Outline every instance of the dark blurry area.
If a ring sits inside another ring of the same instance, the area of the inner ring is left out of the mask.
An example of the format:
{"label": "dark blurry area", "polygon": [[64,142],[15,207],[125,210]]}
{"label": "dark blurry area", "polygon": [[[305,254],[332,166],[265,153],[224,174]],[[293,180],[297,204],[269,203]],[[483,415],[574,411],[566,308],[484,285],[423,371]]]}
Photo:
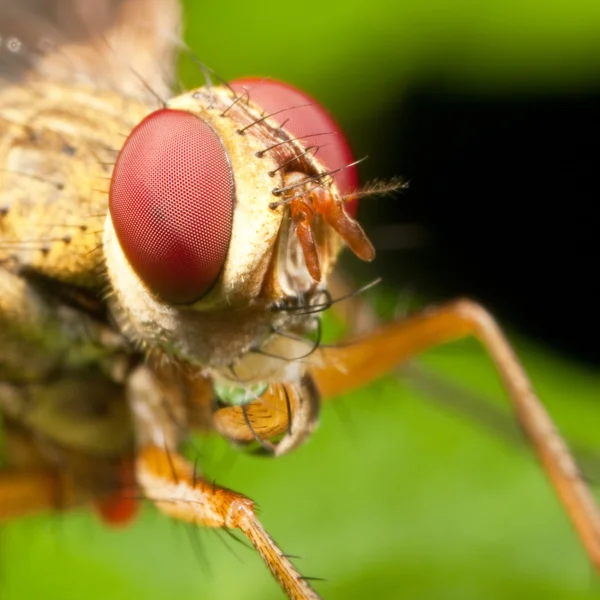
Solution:
{"label": "dark blurry area", "polygon": [[528,336],[551,344],[555,349],[589,362],[600,363],[600,320],[597,265],[600,218],[597,211],[600,157],[600,91],[556,96],[504,97],[454,95],[431,86],[408,92],[393,110],[373,116],[356,139],[359,151],[366,149],[370,155],[362,170],[363,179],[401,175],[410,182],[409,190],[391,198],[362,201],[361,216],[379,250],[378,262],[363,272],[367,278],[375,271],[384,276],[387,283],[416,290],[439,300],[463,294],[481,301],[505,323],[519,328]]}

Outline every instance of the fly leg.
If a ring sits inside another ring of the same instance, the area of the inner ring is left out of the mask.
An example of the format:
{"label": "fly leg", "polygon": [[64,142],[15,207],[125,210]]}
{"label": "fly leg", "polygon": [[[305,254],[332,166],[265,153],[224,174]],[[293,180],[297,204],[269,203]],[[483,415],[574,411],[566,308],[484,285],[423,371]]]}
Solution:
{"label": "fly leg", "polygon": [[77,505],[76,496],[73,487],[70,482],[63,478],[57,470],[39,468],[41,469],[8,469],[0,471],[0,524],[16,518],[49,511],[55,511]]}
{"label": "fly leg", "polygon": [[152,501],[162,512],[176,519],[207,527],[237,529],[244,533],[260,554],[273,575],[291,600],[319,600],[317,594],[263,527],[256,515],[253,501],[242,495],[202,478],[195,467],[177,452],[183,433],[180,421],[185,419],[185,393],[178,398],[173,383],[178,377],[167,371],[152,371],[148,366],[141,366],[129,377],[127,394],[133,417],[137,441],[137,457],[135,465],[137,483],[145,497]]}
{"label": "fly leg", "polygon": [[128,482],[124,476],[128,473],[119,462],[91,456],[76,451],[64,449],[50,441],[39,437],[13,420],[5,418],[3,425],[3,444],[6,466],[0,470],[0,523],[35,514],[63,511],[86,505],[93,504],[102,519],[108,524],[117,525],[126,521],[133,515],[135,499],[131,476]]}
{"label": "fly leg", "polygon": [[149,444],[139,452],[136,466],[138,483],[149,499],[164,513],[179,520],[209,527],[238,529],[245,534],[262,557],[273,575],[291,600],[315,600],[319,597],[263,527],[255,513],[253,500],[201,478],[190,463],[178,454]]}
{"label": "fly leg", "polygon": [[569,450],[543,405],[537,397],[523,368],[502,331],[491,315],[482,306],[467,300],[459,300],[389,324],[351,344],[320,349],[321,365],[311,369],[316,385],[325,400],[355,389],[385,374],[401,363],[430,348],[465,337],[476,337],[493,360],[508,395],[517,419],[527,436],[576,530],[592,564],[600,571],[600,511]]}
{"label": "fly leg", "polygon": [[130,417],[124,398],[123,388],[93,369],[62,373],[62,377],[27,383],[0,383],[0,409],[3,415],[4,451],[8,469],[0,472],[0,519],[13,517],[39,512],[63,510],[86,504],[93,504],[104,522],[114,525],[125,523],[135,514],[136,505],[133,478],[132,460],[133,440]]}
{"label": "fly leg", "polygon": [[68,481],[61,477],[59,470],[51,468],[39,450],[15,423],[4,418],[3,427],[3,452],[6,465],[0,472],[0,524],[19,517],[46,511],[54,511],[69,502],[73,495]]}

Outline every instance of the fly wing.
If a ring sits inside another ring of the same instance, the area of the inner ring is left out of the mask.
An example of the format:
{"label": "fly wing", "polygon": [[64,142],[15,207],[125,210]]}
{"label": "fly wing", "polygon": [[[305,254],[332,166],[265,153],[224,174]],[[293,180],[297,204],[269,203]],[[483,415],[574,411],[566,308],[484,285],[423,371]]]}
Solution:
{"label": "fly wing", "polygon": [[0,78],[11,81],[35,74],[54,81],[88,84],[100,89],[111,90],[136,99],[145,100],[152,96],[168,97],[173,82],[176,64],[175,57],[180,44],[181,13],[179,0],[36,0],[0,0]]}
{"label": "fly wing", "polygon": [[[46,336],[46,324],[35,322],[36,306],[40,314],[46,314],[50,307],[66,305],[77,308],[77,315],[86,320],[91,313],[102,318],[105,312],[99,298],[106,285],[103,266],[102,239],[112,165],[128,132],[157,105],[156,95],[167,96],[175,67],[175,55],[179,41],[179,3],[173,0],[0,0],[0,280],[0,297],[0,336],[20,313],[28,332]],[[28,333],[14,342],[15,363],[26,363],[33,352],[26,342],[34,334]],[[70,325],[63,326],[66,344]],[[34,306],[26,307],[26,299],[34,298]]]}

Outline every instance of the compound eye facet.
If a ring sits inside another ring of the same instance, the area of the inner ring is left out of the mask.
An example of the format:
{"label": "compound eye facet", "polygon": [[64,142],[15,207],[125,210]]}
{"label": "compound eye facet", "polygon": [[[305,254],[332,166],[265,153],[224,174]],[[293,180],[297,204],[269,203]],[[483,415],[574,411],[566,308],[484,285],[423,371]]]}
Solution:
{"label": "compound eye facet", "polygon": [[161,109],[149,115],[135,127],[125,142],[116,162],[110,186],[109,209],[114,228],[122,249],[129,262],[142,281],[163,300],[173,303],[192,303],[204,295],[214,283],[223,267],[228,251],[232,228],[235,193],[232,169],[226,152],[219,137],[207,123],[191,113],[177,110]]}
{"label": "compound eye facet", "polygon": [[[274,116],[295,137],[300,139],[306,147],[319,147],[317,158],[330,170],[342,169],[334,177],[340,192],[343,196],[352,194],[358,187],[358,173],[356,167],[344,168],[355,161],[347,140],[338,125],[327,111],[313,98],[292,86],[282,82],[257,78],[242,78],[229,83],[238,94],[248,93],[249,98],[269,114],[286,109]],[[353,217],[356,211],[356,201],[346,202],[346,210]]]}

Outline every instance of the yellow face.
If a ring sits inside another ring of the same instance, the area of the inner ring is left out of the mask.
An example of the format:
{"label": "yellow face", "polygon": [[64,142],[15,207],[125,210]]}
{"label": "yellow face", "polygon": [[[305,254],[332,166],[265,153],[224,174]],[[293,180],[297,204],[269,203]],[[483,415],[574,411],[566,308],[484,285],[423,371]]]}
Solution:
{"label": "yellow face", "polygon": [[[175,147],[189,144],[199,127],[219,142],[214,153],[224,157],[220,164],[210,156],[205,182],[185,175],[198,173],[205,167],[204,162],[194,169],[184,169],[175,192],[169,178],[157,181],[157,161],[153,161],[148,173],[159,190],[147,218],[141,214],[147,207],[145,196],[132,208],[127,197],[109,213],[104,230],[104,248],[107,272],[114,292],[109,303],[123,330],[136,341],[162,349],[166,354],[206,368],[223,368],[240,361],[250,348],[294,346],[294,342],[273,341],[272,329],[300,328],[307,318],[273,308],[289,302],[310,305],[313,297],[321,293],[343,242],[338,234],[317,215],[312,226],[322,275],[317,282],[309,273],[286,199],[298,196],[299,185],[280,198],[273,190],[284,189],[291,175],[306,178],[306,186],[318,185],[337,202],[342,202],[335,183],[323,164],[305,152],[305,147],[273,118],[263,119],[260,107],[223,86],[195,90],[169,101],[166,107],[152,114],[148,119],[163,119],[165,124],[150,122],[148,128],[158,127],[159,147],[164,147],[164,130],[173,131],[182,120],[185,129]],[[203,191],[208,184],[214,190],[209,198],[209,215],[190,222],[190,211],[166,215],[155,205],[188,203],[196,185]],[[139,236],[138,246],[127,237],[144,227],[158,229],[158,238],[164,240],[172,217],[177,223],[174,255],[166,249],[147,248],[148,234]],[[111,200],[118,195],[120,183],[131,187],[130,163],[145,163],[145,154],[121,152],[113,177]],[[197,242],[194,235],[219,248],[211,253],[217,255],[216,277],[212,280],[196,282],[205,264],[193,255]],[[251,379],[264,379],[275,380],[281,375],[282,365],[275,369],[271,361],[261,361],[269,364]],[[192,255],[173,283],[170,276],[188,257],[186,253],[188,243]],[[146,132],[140,144],[131,136],[126,144],[133,143],[145,151],[150,143]],[[227,170],[233,180],[228,188],[227,178],[214,176],[217,169]],[[180,172],[181,155],[176,150],[174,171]],[[207,226],[196,233],[193,228],[199,220]],[[231,221],[221,204],[231,204]],[[190,231],[190,238],[181,239],[180,231]],[[193,151],[191,161],[196,160],[201,151]],[[275,144],[280,151],[264,152]],[[189,193],[183,199],[180,194],[181,187]],[[153,220],[160,211],[160,223]],[[215,221],[206,223],[216,213]]]}

